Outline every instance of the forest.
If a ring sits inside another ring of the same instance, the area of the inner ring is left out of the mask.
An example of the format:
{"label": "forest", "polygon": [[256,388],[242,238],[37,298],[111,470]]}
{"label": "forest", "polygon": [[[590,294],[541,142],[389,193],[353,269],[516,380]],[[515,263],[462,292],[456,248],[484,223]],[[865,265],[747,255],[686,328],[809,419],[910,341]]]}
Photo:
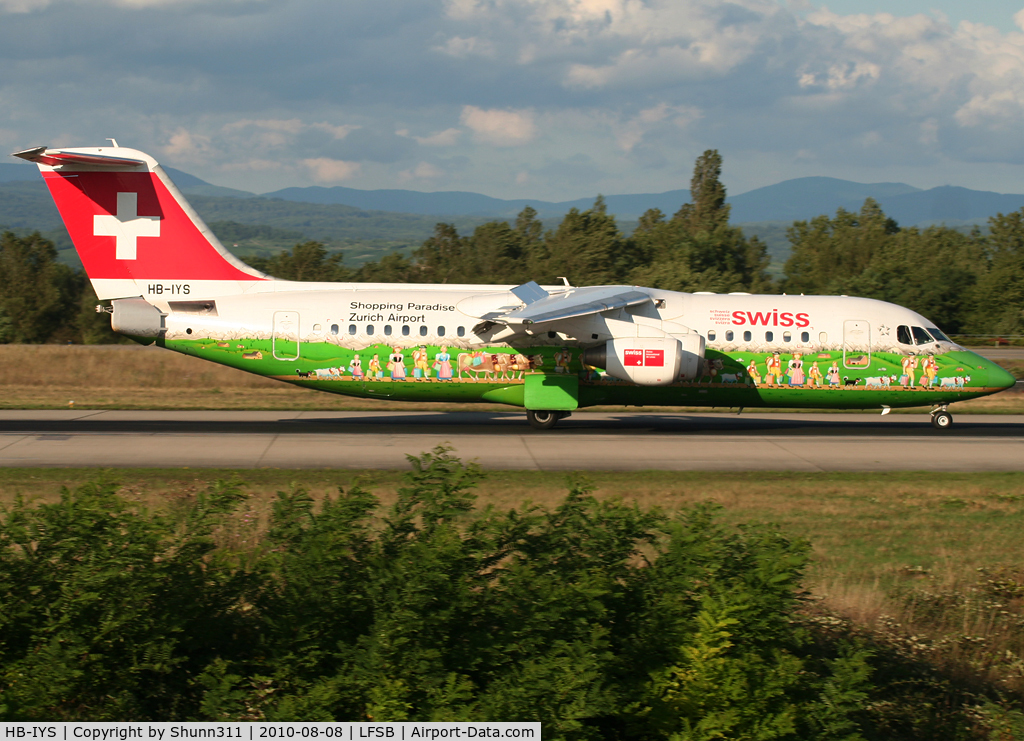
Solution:
{"label": "forest", "polygon": [[[249,264],[279,278],[298,280],[421,283],[517,284],[530,280],[552,284],[564,276],[574,285],[631,284],[680,291],[827,294],[857,295],[898,303],[924,315],[949,334],[987,336],[1024,336],[1024,209],[990,218],[987,230],[963,231],[942,226],[902,228],[869,197],[858,212],[844,210],[791,224],[786,233],[792,249],[779,278],[771,276],[765,243],[730,224],[730,209],[721,179],[722,156],[710,149],[697,158],[691,183],[691,200],[670,215],[653,208],[642,215],[633,234],[625,235],[600,196],[589,210],[571,209],[554,229],[545,229],[535,210],[526,206],[513,222],[489,221],[462,235],[453,224],[443,223],[408,258],[397,251],[357,267],[346,266],[342,252],[331,252],[320,242],[306,241],[272,255],[241,255]],[[95,314],[96,299],[84,274],[58,262],[55,245],[37,233],[22,236],[6,231],[0,241],[0,343],[103,343],[116,341],[104,315]]]}

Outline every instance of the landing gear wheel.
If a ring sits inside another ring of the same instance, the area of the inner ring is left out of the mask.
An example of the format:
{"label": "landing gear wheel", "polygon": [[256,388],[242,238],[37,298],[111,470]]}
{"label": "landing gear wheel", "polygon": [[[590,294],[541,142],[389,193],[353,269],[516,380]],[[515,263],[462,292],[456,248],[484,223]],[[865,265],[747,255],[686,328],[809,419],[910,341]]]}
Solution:
{"label": "landing gear wheel", "polygon": [[526,414],[529,423],[533,428],[541,430],[548,430],[553,428],[558,421],[565,415],[556,411],[546,410],[527,410]]}
{"label": "landing gear wheel", "polygon": [[935,429],[944,431],[949,429],[952,425],[953,421],[952,415],[946,411],[939,411],[932,414],[931,421],[932,424]]}

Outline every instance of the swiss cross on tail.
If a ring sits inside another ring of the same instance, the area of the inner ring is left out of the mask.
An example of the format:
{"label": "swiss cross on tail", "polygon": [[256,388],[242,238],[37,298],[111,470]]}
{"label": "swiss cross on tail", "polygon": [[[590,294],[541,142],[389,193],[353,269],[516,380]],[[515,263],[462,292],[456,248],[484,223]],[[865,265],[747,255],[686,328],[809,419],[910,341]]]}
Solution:
{"label": "swiss cross on tail", "polygon": [[181,292],[192,297],[236,294],[249,290],[255,282],[269,280],[268,276],[240,262],[224,248],[151,156],[136,150],[117,147],[56,149],[37,147],[14,154],[37,164],[100,300]]}
{"label": "swiss cross on tail", "polygon": [[116,215],[103,214],[94,216],[93,231],[94,236],[111,236],[116,238],[115,258],[119,260],[137,260],[137,238],[142,237],[160,237],[160,216],[138,216],[138,192],[117,192],[116,197]]}

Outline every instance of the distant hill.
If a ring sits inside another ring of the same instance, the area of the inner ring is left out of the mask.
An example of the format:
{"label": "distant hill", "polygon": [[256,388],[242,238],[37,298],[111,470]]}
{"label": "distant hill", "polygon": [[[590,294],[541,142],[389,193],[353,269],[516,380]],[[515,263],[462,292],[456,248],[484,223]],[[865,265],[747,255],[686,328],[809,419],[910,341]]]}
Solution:
{"label": "distant hill", "polygon": [[241,198],[254,198],[256,194],[249,192],[210,184],[194,176],[174,168],[164,166],[163,168],[177,187],[186,195],[196,195]]}
{"label": "distant hill", "polygon": [[[536,209],[548,228],[553,228],[570,208],[590,209],[595,198],[556,202],[524,199],[499,199],[475,193],[457,191],[365,190],[343,187],[288,188],[258,197],[250,192],[213,185],[180,170],[164,168],[212,229],[238,254],[268,254],[305,239],[316,239],[345,252],[347,262],[355,264],[377,259],[393,249],[408,253],[430,236],[437,221],[453,222],[463,234],[489,219],[513,219],[527,204]],[[943,224],[960,229],[983,223],[991,216],[1024,208],[1024,195],[996,193],[946,185],[925,191],[903,183],[861,183],[826,177],[808,177],[789,180],[730,197],[731,221],[767,242],[777,272],[790,254],[785,232],[793,221],[834,214],[839,207],[858,212],[867,196],[877,199],[884,211],[902,226]],[[71,247],[58,214],[35,167],[29,164],[0,163],[0,226],[21,231],[40,230],[67,252]],[[653,207],[670,216],[691,198],[688,189],[657,193],[605,196],[608,212],[615,214],[623,231],[630,231],[641,214]]]}
{"label": "distant hill", "polygon": [[[258,197],[219,196],[201,195],[194,184],[179,186],[199,214],[230,249],[238,255],[261,254],[293,246],[296,242],[313,239],[324,242],[330,249],[344,250],[347,263],[358,265],[397,250],[407,254],[431,235],[438,219],[424,215],[361,210],[350,206],[301,203]],[[58,212],[37,170],[33,180],[0,181],[0,228],[13,229],[19,232],[39,231],[55,242],[62,253],[61,260],[74,266],[78,263]],[[450,219],[461,231],[468,232],[487,219],[458,216]],[[176,184],[191,181],[172,175]],[[239,229],[240,226],[269,228],[264,230]]]}
{"label": "distant hill", "polygon": [[[1016,210],[1024,206],[1024,195],[976,191],[959,187],[945,186],[924,190],[902,183],[861,183],[826,177],[808,177],[789,180],[730,197],[732,223],[787,222],[810,219],[822,214],[832,215],[840,208],[857,212],[867,197],[875,198],[887,214],[904,226],[946,223],[952,226],[967,223],[983,223],[991,216]],[[522,199],[507,200],[461,191],[424,192],[405,190],[362,190],[338,186],[329,188],[315,186],[303,188],[289,188],[269,193],[263,197],[295,202],[351,206],[362,209],[448,217],[512,218],[529,204],[544,218],[562,217],[570,208],[587,209],[594,205],[594,197],[558,202]],[[691,198],[688,190],[674,190],[662,193],[616,195],[604,196],[608,210],[622,220],[635,220],[649,208],[658,208],[669,217]]]}
{"label": "distant hill", "polygon": [[859,210],[866,198],[871,197],[881,202],[897,197],[922,192],[913,186],[901,183],[879,183],[865,184],[828,177],[804,177],[785,181],[750,191],[727,199],[732,206],[731,220],[735,222],[792,221],[809,219],[822,214],[833,215],[840,206],[849,210]]}
{"label": "distant hill", "polygon": [[22,164],[10,163],[0,163],[0,183],[34,180],[39,179],[38,169],[33,165],[24,161]]}

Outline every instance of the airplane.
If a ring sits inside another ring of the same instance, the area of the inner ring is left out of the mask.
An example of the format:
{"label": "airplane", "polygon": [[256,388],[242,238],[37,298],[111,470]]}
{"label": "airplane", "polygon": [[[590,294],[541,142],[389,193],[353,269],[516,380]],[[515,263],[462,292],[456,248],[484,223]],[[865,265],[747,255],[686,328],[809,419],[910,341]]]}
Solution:
{"label": "airplane", "polygon": [[530,426],[546,431],[577,409],[597,405],[876,410],[931,405],[931,424],[940,431],[952,427],[949,404],[1010,389],[1016,379],[996,364],[958,345],[921,314],[891,303],[858,297],[685,293],[628,285],[576,287],[564,279],[562,285],[454,285],[299,282],[276,279],[246,265],[224,248],[153,157],[112,142],[113,146],[80,148],[35,147],[12,155],[37,164],[99,299],[107,302],[113,329],[130,338],[300,386],[361,398],[409,401],[500,403],[525,409]]}

